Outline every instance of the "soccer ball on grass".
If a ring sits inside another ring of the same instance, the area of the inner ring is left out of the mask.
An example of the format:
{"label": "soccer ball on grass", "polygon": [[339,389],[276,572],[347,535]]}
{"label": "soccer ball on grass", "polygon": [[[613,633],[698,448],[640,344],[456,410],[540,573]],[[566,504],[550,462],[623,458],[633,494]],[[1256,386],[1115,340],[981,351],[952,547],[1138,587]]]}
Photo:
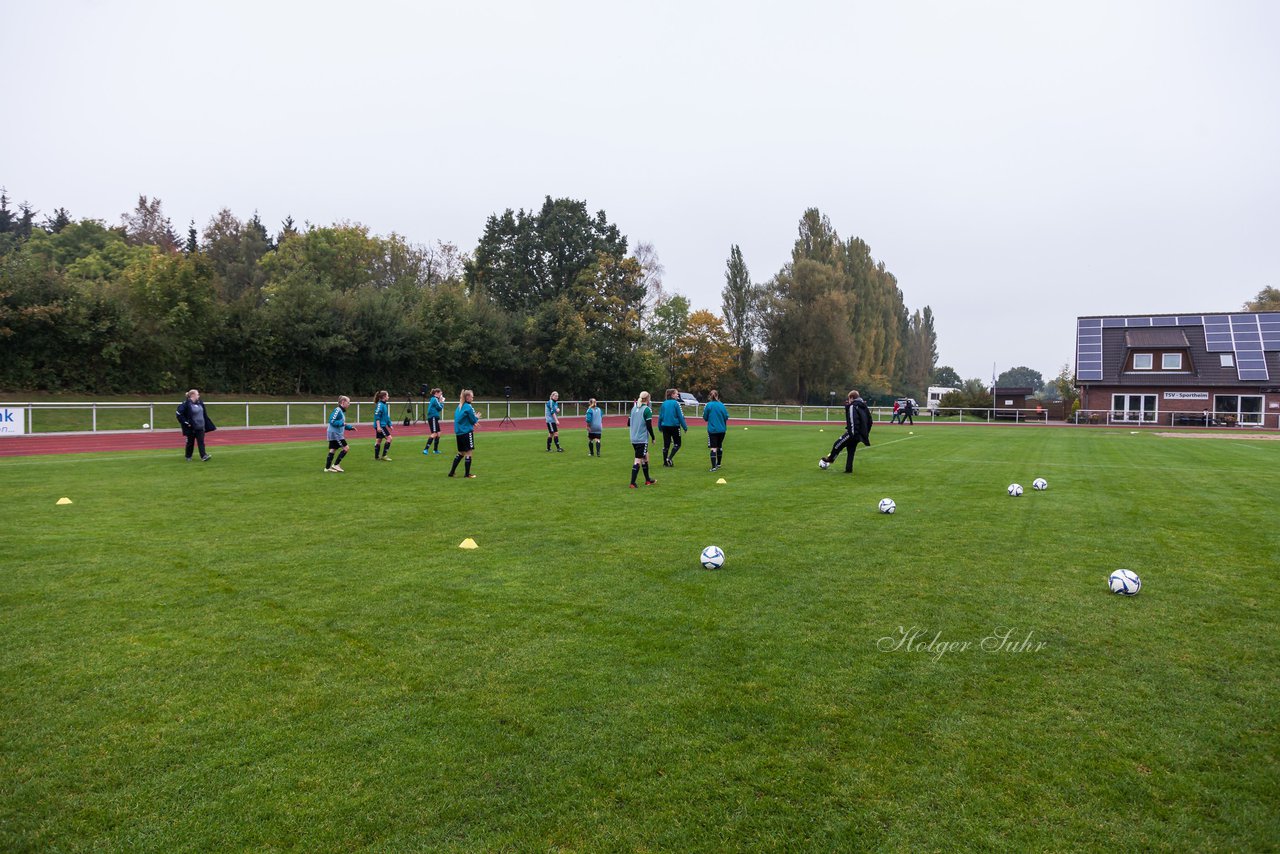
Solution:
{"label": "soccer ball on grass", "polygon": [[1033,489],[1039,491],[1043,491],[1047,489],[1047,481],[1043,478],[1037,477],[1032,484]]}
{"label": "soccer ball on grass", "polygon": [[1126,569],[1118,569],[1110,575],[1108,583],[1111,592],[1127,596],[1134,596],[1140,591],[1142,584],[1140,578],[1133,571]]}
{"label": "soccer ball on grass", "polygon": [[1021,485],[1016,483],[1011,483],[1007,489],[1008,495],[1012,497],[1020,497],[1023,493],[1023,489]]}
{"label": "soccer ball on grass", "polygon": [[890,498],[885,498],[881,499],[878,505],[879,512],[885,514],[893,514],[896,509],[896,503]]}
{"label": "soccer ball on grass", "polygon": [[719,547],[714,545],[710,545],[703,549],[701,553],[700,560],[702,566],[707,569],[718,569],[723,565],[725,557],[723,550]]}

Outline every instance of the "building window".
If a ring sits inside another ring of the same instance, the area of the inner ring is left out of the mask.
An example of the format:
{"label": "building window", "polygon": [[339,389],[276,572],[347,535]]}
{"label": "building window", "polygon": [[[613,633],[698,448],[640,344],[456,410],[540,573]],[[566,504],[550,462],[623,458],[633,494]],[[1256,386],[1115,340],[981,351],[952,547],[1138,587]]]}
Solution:
{"label": "building window", "polygon": [[1224,368],[1229,368],[1234,367],[1234,354],[1230,353],[1220,353],[1220,366]]}
{"label": "building window", "polygon": [[1235,423],[1245,425],[1261,425],[1263,418],[1263,395],[1215,395],[1214,402],[1214,415],[1216,419],[1230,423]]}
{"label": "building window", "polygon": [[1151,370],[1153,367],[1153,354],[1149,353],[1135,353],[1133,357],[1133,370]]}
{"label": "building window", "polygon": [[1157,416],[1157,396],[1153,394],[1113,394],[1111,418],[1111,422],[1134,423],[1155,423]]}
{"label": "building window", "polygon": [[1171,371],[1180,371],[1182,368],[1182,353],[1164,353],[1162,356],[1162,370]]}

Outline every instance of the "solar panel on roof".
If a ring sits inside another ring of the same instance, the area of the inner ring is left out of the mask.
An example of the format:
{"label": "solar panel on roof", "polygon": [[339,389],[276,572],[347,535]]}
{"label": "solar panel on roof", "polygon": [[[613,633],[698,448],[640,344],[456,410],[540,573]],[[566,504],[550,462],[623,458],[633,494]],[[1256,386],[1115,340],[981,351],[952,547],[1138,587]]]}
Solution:
{"label": "solar panel on roof", "polygon": [[1204,316],[1203,321],[1206,338],[1206,345],[1209,352],[1230,352],[1234,350],[1231,327],[1230,323],[1226,316],[1218,315],[1216,316]]}
{"label": "solar panel on roof", "polygon": [[1152,325],[1152,318],[1148,317],[1130,317],[1126,319],[1126,326],[1131,327],[1146,327]]}
{"label": "solar panel on roof", "polygon": [[1195,316],[1179,316],[1177,319],[1177,325],[1182,326],[1204,326],[1204,320],[1202,316],[1197,315]]}
{"label": "solar panel on roof", "polygon": [[1076,368],[1077,378],[1081,380],[1102,380],[1102,333],[1103,319],[1099,318],[1078,318]]}
{"label": "solar panel on roof", "polygon": [[1170,316],[1166,316],[1162,317],[1155,317],[1151,318],[1151,325],[1160,327],[1177,325],[1177,318]]}
{"label": "solar panel on roof", "polygon": [[1121,328],[1126,325],[1125,318],[1119,317],[1102,318],[1102,326],[1105,328]]}

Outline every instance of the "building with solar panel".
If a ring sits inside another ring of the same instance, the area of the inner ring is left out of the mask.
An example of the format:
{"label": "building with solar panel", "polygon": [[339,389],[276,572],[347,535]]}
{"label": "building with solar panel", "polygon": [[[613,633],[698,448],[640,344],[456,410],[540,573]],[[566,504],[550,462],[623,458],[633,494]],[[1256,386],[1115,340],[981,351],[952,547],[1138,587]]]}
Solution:
{"label": "building with solar panel", "polygon": [[1081,421],[1131,425],[1280,427],[1280,312],[1183,315],[1095,316],[1077,318],[1076,381],[1081,393]]}

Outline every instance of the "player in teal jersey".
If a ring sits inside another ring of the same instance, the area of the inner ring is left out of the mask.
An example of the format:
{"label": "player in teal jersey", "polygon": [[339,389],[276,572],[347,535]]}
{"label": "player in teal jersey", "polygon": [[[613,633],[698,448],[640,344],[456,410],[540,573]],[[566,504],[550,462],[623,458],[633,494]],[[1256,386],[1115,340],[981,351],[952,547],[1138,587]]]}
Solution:
{"label": "player in teal jersey", "polygon": [[438,388],[432,388],[427,410],[428,430],[428,439],[423,451],[424,455],[433,452],[439,456],[440,424],[444,409],[444,398],[442,390]]}
{"label": "player in teal jersey", "polygon": [[650,394],[646,391],[642,391],[631,411],[629,420],[630,436],[634,452],[634,461],[631,475],[630,488],[637,488],[636,480],[639,472],[643,469],[646,485],[653,485],[657,482],[650,477],[648,461],[648,442],[655,438],[652,422],[653,413],[650,407]]}
{"label": "player in teal jersey", "polygon": [[388,454],[392,439],[392,426],[389,407],[389,392],[381,389],[375,396],[375,409],[373,421],[375,430],[375,447],[374,460],[390,461]]}
{"label": "player in teal jersey", "polygon": [[707,425],[708,439],[708,445],[711,461],[710,471],[714,472],[719,469],[723,461],[723,443],[727,430],[727,423],[729,419],[727,409],[719,399],[718,391],[713,389],[709,394],[709,400],[704,409],[702,416]]}
{"label": "player in teal jersey", "polygon": [[585,420],[588,432],[588,443],[589,455],[599,457],[600,453],[602,431],[603,427],[603,414],[595,398],[591,398],[585,416]]}
{"label": "player in teal jersey", "polygon": [[474,391],[465,388],[460,394],[459,403],[454,415],[454,427],[457,451],[448,476],[454,477],[459,462],[465,459],[464,477],[469,478],[476,478],[471,472],[472,453],[474,449],[474,431],[479,418],[472,405]]}
{"label": "player in teal jersey", "polygon": [[559,443],[558,432],[558,417],[560,408],[558,392],[553,391],[545,406],[546,421],[548,432],[546,448],[547,452],[551,451],[552,442],[554,441],[557,452],[564,452]]}

